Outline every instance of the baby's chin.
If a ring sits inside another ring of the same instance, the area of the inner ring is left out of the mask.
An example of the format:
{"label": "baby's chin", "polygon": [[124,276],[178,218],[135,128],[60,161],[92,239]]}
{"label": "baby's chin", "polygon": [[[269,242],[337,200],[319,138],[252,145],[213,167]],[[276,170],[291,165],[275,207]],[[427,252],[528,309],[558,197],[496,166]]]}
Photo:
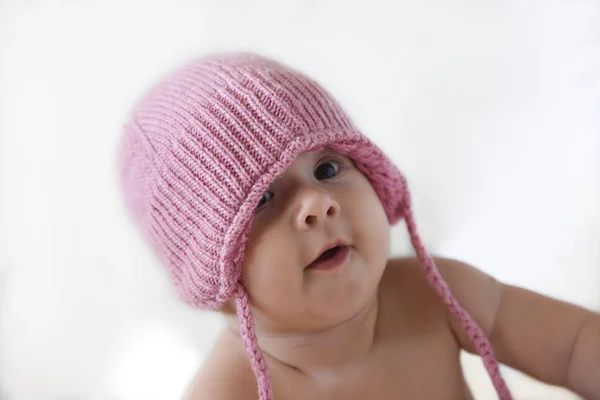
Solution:
{"label": "baby's chin", "polygon": [[356,265],[349,265],[347,269],[341,274],[334,276],[323,276],[311,277],[312,281],[307,283],[307,288],[305,300],[310,303],[310,309],[324,317],[333,319],[340,318],[346,318],[361,310],[372,298],[376,294],[381,276],[384,266],[380,270],[366,270]]}
{"label": "baby's chin", "polygon": [[361,282],[348,280],[345,285],[332,285],[327,292],[315,291],[294,296],[290,294],[286,298],[282,298],[280,304],[269,310],[267,318],[269,325],[279,327],[279,330],[289,333],[305,333],[321,331],[334,327],[350,320],[359,315],[372,304],[377,297],[378,285],[362,280]]}

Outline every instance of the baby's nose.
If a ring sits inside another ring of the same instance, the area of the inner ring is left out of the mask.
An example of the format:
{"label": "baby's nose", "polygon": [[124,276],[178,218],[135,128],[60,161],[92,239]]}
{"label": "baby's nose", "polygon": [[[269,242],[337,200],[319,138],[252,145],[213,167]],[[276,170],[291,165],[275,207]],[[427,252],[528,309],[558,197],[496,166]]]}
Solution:
{"label": "baby's nose", "polygon": [[326,192],[320,190],[315,188],[305,188],[297,193],[299,203],[297,212],[295,216],[295,224],[297,229],[302,230],[309,230],[328,219],[333,218],[340,214],[340,204]]}

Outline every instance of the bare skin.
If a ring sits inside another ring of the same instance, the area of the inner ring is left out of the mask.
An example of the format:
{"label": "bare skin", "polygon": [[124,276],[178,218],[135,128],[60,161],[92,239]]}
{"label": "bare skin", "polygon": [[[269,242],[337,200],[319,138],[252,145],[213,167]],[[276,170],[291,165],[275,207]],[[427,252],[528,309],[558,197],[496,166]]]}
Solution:
{"label": "bare skin", "polygon": [[[469,339],[426,282],[415,258],[389,259],[389,226],[378,198],[368,181],[350,160],[325,150],[301,154],[270,188],[259,205],[248,240],[242,273],[242,281],[249,295],[259,344],[269,367],[275,399],[394,399],[403,398],[436,399],[472,399],[463,377],[459,360],[460,350],[475,351]],[[566,387],[589,399],[600,399],[600,316],[584,309],[499,282],[469,265],[453,260],[436,258],[435,262],[454,295],[489,337],[499,360],[545,382]],[[236,315],[226,308],[227,327],[187,391],[186,400],[257,400],[256,381],[241,340]],[[327,242],[341,238],[350,248],[347,262],[339,270],[323,272],[307,268]]]}
{"label": "bare skin", "polygon": [[[309,356],[301,357],[308,362],[318,363],[319,358],[340,360],[338,353],[349,348],[354,350],[351,359],[344,359],[345,363],[330,370],[322,368],[315,372],[307,372],[296,368],[265,352],[272,379],[274,399],[388,399],[409,398],[432,399],[472,399],[462,375],[459,359],[460,347],[448,322],[448,314],[434,293],[427,285],[414,259],[395,259],[390,261],[381,281],[378,307],[372,306],[359,319],[339,328],[340,336],[331,333],[331,340],[327,340],[327,335],[316,336],[314,342],[322,340],[324,346],[316,346],[316,351],[307,350],[310,340],[298,344],[298,353],[308,352]],[[240,338],[235,315],[228,317],[228,327],[223,333],[188,392],[188,399],[256,399],[256,382]],[[307,360],[311,355],[317,360]]]}

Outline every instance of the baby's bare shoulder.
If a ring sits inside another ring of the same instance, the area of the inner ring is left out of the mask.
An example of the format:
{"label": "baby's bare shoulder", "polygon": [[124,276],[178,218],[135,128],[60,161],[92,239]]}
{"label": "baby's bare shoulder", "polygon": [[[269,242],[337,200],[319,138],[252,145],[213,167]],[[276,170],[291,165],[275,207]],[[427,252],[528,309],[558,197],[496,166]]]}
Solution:
{"label": "baby's bare shoulder", "polygon": [[[415,257],[392,259],[386,269],[388,285],[394,289],[398,305],[409,304],[408,309],[401,309],[403,313],[413,316],[412,322],[423,318],[422,313],[427,315],[443,317],[459,346],[470,352],[477,352],[458,320],[454,318],[430,285],[426,280],[418,261]],[[440,257],[433,257],[437,268],[457,302],[477,323],[489,338],[493,327],[495,315],[499,302],[501,286],[496,280],[477,269],[457,260]],[[411,311],[415,304],[419,304],[418,312]]]}
{"label": "baby's bare shoulder", "polygon": [[401,331],[414,330],[425,331],[436,334],[452,337],[448,311],[443,303],[434,290],[428,283],[420,267],[418,260],[414,257],[403,257],[390,259],[381,281],[382,298],[387,309],[387,316]]}
{"label": "baby's bare shoulder", "polygon": [[235,342],[230,333],[225,331],[218,340],[189,386],[183,400],[257,400],[257,389],[253,373],[242,347],[240,355],[239,343]]}
{"label": "baby's bare shoulder", "polygon": [[389,260],[386,269],[382,278],[382,289],[388,291],[390,295],[394,296],[399,305],[406,303],[414,304],[415,300],[435,308],[439,302],[436,294],[427,282],[418,261],[415,257],[403,257],[401,258],[393,258]]}

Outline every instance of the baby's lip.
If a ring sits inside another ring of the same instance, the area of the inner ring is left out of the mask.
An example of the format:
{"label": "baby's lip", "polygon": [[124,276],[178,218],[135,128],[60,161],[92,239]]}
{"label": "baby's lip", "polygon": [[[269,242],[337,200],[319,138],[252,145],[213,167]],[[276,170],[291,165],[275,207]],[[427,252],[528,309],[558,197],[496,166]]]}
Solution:
{"label": "baby's lip", "polygon": [[328,242],[325,244],[313,259],[311,263],[307,266],[307,268],[311,266],[322,254],[331,249],[335,247],[343,247],[348,246],[347,242],[341,239],[336,239],[336,240]]}

